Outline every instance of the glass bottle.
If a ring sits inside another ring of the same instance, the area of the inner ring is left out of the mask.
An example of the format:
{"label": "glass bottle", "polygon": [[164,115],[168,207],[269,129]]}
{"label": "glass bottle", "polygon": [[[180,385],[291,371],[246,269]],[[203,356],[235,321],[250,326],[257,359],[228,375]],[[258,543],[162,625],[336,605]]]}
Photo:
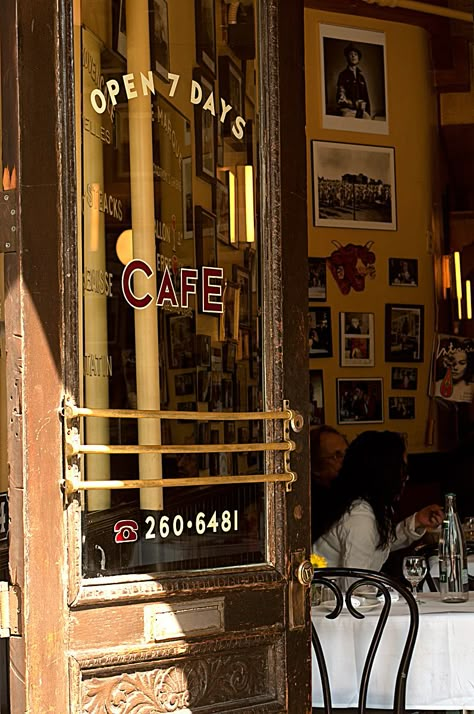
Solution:
{"label": "glass bottle", "polygon": [[467,564],[467,557],[464,536],[456,508],[456,497],[454,493],[446,493],[445,498],[445,514],[441,530],[439,545],[439,567],[441,599],[446,602],[462,602],[469,599],[469,588]]}

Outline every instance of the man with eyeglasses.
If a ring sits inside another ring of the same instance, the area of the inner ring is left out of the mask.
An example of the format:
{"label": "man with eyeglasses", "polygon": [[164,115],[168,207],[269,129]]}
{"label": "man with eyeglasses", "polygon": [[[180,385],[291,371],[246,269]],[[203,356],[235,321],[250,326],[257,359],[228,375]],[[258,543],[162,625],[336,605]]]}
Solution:
{"label": "man with eyeglasses", "polygon": [[323,517],[326,510],[326,505],[330,496],[330,490],[340,471],[348,444],[346,437],[333,427],[327,425],[323,425],[310,432],[311,470],[311,515],[312,531],[314,532],[316,523]]}

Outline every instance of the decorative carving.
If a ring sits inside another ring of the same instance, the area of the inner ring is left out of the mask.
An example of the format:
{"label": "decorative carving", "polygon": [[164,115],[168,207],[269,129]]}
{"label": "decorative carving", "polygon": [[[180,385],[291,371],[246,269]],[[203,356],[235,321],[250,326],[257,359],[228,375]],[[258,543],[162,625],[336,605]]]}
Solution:
{"label": "decorative carving", "polygon": [[274,696],[274,686],[269,684],[268,651],[266,647],[256,652],[246,652],[239,655],[229,654],[223,657],[209,657],[143,672],[124,673],[117,676],[87,679],[83,681],[82,700],[82,710],[84,714],[159,714],[166,712],[175,712],[179,714],[189,714],[212,705],[228,704],[250,700],[261,697],[268,702]]}
{"label": "decorative carving", "polygon": [[208,591],[214,593],[219,590],[233,587],[238,588],[247,586],[277,586],[281,584],[282,576],[272,568],[247,571],[241,573],[225,574],[214,574],[207,577],[185,578],[174,578],[159,580],[152,578],[145,580],[137,579],[133,582],[114,582],[102,585],[89,584],[84,580],[74,606],[91,605],[95,603],[139,601],[154,599],[159,596]]}

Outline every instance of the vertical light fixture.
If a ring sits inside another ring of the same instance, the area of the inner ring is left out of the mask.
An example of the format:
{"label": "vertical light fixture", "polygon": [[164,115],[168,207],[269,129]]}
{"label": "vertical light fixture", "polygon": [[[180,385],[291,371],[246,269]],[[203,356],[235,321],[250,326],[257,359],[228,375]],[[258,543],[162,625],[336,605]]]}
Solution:
{"label": "vertical light fixture", "polygon": [[456,289],[456,296],[458,304],[458,319],[462,319],[462,289],[461,266],[460,254],[457,250],[454,254],[455,281]]}
{"label": "vertical light fixture", "polygon": [[250,243],[255,241],[254,193],[254,177],[252,165],[238,165],[237,169],[238,197],[239,241]]}
{"label": "vertical light fixture", "polygon": [[228,173],[229,204],[229,227],[230,243],[232,244],[236,243],[237,238],[236,231],[236,201],[235,178],[235,174],[229,170]]}
{"label": "vertical light fixture", "polygon": [[443,297],[446,301],[451,294],[452,283],[451,278],[451,255],[442,255],[442,283]]}
{"label": "vertical light fixture", "polygon": [[472,319],[472,308],[471,287],[471,283],[470,279],[465,281],[466,297],[466,305],[467,319]]}

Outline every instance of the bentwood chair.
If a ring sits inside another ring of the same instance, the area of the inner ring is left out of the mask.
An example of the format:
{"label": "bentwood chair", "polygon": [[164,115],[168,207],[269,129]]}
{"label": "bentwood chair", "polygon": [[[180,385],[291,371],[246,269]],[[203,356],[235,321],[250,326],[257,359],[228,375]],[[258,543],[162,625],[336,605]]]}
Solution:
{"label": "bentwood chair", "polygon": [[[395,681],[394,702],[394,714],[404,714],[405,708],[407,677],[419,627],[419,614],[418,607],[412,593],[399,582],[390,576],[371,570],[336,567],[315,569],[312,584],[325,585],[334,595],[334,609],[326,615],[326,619],[336,619],[340,614],[345,603],[349,614],[356,619],[364,619],[364,614],[359,612],[352,601],[352,596],[357,597],[357,590],[362,587],[375,586],[382,603],[374,633],[368,649],[360,681],[357,712],[364,714],[367,709],[367,696],[370,678],[375,658],[390,612],[392,604],[391,590],[396,591],[401,599],[405,600],[409,609],[409,625]],[[332,714],[332,705],[330,684],[325,656],[316,628],[312,621],[312,641],[320,674],[325,714]],[[350,582],[345,593],[342,588]],[[313,708],[313,712],[319,711]]]}

